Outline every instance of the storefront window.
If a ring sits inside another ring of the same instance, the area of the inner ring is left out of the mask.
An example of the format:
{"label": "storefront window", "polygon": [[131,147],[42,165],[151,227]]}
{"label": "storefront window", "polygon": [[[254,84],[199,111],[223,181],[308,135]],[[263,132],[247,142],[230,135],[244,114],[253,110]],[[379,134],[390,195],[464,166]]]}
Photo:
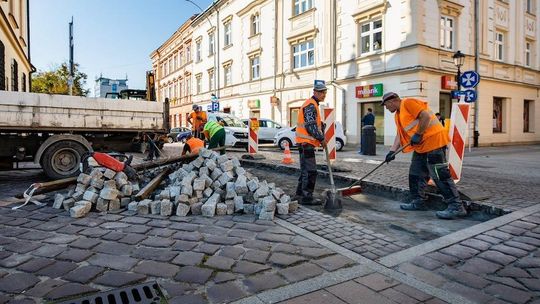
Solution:
{"label": "storefront window", "polygon": [[534,121],[534,101],[532,100],[524,100],[523,121],[524,123],[523,128],[523,132],[526,133],[530,132],[534,132],[532,124]]}
{"label": "storefront window", "polygon": [[[369,102],[367,103],[361,103],[361,111],[359,121],[360,123],[362,117],[368,113],[368,108],[372,109],[375,116],[375,123],[374,125],[376,129],[376,143],[380,144],[384,144],[384,107],[380,106],[380,102],[371,103],[373,102]],[[360,133],[361,135],[361,128]]]}
{"label": "storefront window", "polygon": [[503,131],[503,98],[498,97],[494,97],[493,100],[493,133],[502,133]]}

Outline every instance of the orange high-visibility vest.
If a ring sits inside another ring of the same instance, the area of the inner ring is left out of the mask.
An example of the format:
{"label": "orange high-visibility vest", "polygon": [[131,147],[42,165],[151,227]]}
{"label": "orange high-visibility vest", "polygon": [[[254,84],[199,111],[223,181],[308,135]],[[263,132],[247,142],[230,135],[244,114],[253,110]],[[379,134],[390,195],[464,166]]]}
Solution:
{"label": "orange high-visibility vest", "polygon": [[198,138],[192,137],[186,141],[186,143],[190,148],[190,153],[193,154],[197,154],[200,148],[204,147],[204,141]]}
{"label": "orange high-visibility vest", "polygon": [[199,113],[196,113],[194,110],[191,114],[190,112],[190,116],[192,123],[192,131],[200,131],[204,125],[205,121],[207,121],[207,116],[205,111],[199,111]]}
{"label": "orange high-visibility vest", "polygon": [[296,131],[296,140],[297,144],[307,143],[316,147],[320,146],[320,141],[311,136],[307,131],[305,127],[304,114],[304,109],[310,104],[314,105],[317,113],[316,124],[317,122],[317,127],[322,134],[322,125],[320,113],[319,108],[316,101],[312,98],[306,100],[302,106],[298,114],[298,117]]}
{"label": "orange high-visibility vest", "polygon": [[412,114],[408,112],[404,105],[408,102],[414,102],[424,110],[431,114],[431,119],[425,131],[422,136],[422,142],[418,145],[406,147],[403,151],[406,153],[414,150],[418,153],[425,153],[447,145],[449,142],[449,136],[442,125],[434,114],[429,108],[426,102],[412,98],[405,98],[401,100],[400,110],[394,116],[400,140],[401,146],[403,146],[410,143],[411,137],[417,132],[419,124],[419,119]]}

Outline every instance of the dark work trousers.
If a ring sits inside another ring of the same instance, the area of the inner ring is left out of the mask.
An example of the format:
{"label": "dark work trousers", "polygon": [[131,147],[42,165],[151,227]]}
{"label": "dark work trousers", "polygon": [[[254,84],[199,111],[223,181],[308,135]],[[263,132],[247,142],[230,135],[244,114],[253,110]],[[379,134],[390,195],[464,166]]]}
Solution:
{"label": "dark work trousers", "polygon": [[159,157],[159,153],[157,148],[156,145],[157,143],[153,140],[149,140],[148,143],[148,147],[149,153],[147,159],[152,160],[155,158],[157,159]]}
{"label": "dark work trousers", "polygon": [[305,200],[309,200],[313,198],[313,190],[314,192],[317,176],[317,171],[315,153],[315,147],[309,144],[303,144],[299,145],[300,163],[300,167],[301,171],[296,192],[296,194],[300,196]]}
{"label": "dark work trousers", "polygon": [[[223,129],[218,130],[210,139],[209,146],[208,144],[208,149],[211,149],[225,146],[225,142],[226,136],[225,129],[221,128]],[[225,154],[225,151],[222,150],[220,153],[221,155]]]}
{"label": "dark work trousers", "polygon": [[431,177],[447,203],[459,203],[460,201],[459,195],[455,183],[451,177],[445,153],[446,147],[442,147],[426,153],[421,153],[413,152],[412,160],[409,172],[409,181],[410,195],[412,200],[419,199],[426,199],[425,189],[430,177]]}

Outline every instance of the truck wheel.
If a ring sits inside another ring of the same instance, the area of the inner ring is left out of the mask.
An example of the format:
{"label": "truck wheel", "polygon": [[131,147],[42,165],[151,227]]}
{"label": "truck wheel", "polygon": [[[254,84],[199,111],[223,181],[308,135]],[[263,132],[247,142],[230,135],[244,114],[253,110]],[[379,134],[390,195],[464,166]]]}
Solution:
{"label": "truck wheel", "polygon": [[82,157],[87,151],[82,145],[73,141],[61,141],[53,144],[45,150],[41,161],[43,169],[48,176],[54,179],[60,179],[78,175],[80,173],[79,164],[81,163]]}

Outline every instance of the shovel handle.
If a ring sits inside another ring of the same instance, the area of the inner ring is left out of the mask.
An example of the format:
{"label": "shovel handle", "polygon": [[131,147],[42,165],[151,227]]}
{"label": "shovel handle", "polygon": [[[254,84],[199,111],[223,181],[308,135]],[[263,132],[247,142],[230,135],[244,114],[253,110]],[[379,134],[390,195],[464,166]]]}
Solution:
{"label": "shovel handle", "polygon": [[[384,161],[378,165],[373,169],[361,178],[349,186],[348,189],[350,189],[361,182],[370,175],[378,169],[387,162],[385,161]],[[403,146],[394,152],[392,156],[395,156],[400,153],[411,144],[409,143],[404,146]]]}

